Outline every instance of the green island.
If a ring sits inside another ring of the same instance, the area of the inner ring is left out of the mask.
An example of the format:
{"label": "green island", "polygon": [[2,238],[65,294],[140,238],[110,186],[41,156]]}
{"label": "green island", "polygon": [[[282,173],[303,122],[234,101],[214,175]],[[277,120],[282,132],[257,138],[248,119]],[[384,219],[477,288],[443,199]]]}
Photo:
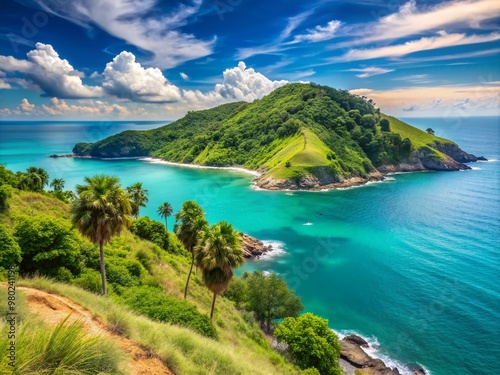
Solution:
{"label": "green island", "polygon": [[433,130],[422,131],[395,118],[381,113],[369,98],[353,95],[348,92],[314,84],[292,83],[277,89],[268,95],[251,103],[239,102],[226,104],[207,110],[189,112],[186,116],[168,125],[147,131],[126,131],[94,143],[77,143],[73,150],[74,156],[99,158],[150,157],[170,162],[215,167],[239,167],[258,172],[255,184],[263,189],[306,189],[310,190],[360,185],[372,180],[382,180],[385,173],[430,170],[461,170],[470,168],[463,163],[478,161],[478,157],[466,153],[456,144],[446,139],[435,136]]}
{"label": "green island", "polygon": [[381,360],[370,358],[360,347],[366,344],[360,336],[352,335],[340,340],[330,328],[327,320],[309,313],[301,314],[304,306],[282,278],[256,271],[235,278],[234,271],[252,252],[259,241],[239,232],[225,221],[211,225],[205,220],[203,208],[193,201],[186,201],[175,216],[174,232],[166,230],[167,219],[174,214],[168,201],[158,208],[159,215],[165,219],[165,225],[139,213],[148,201],[148,193],[139,182],[123,189],[118,178],[104,175],[86,177],[74,192],[64,189],[65,181],[59,178],[51,180],[44,168],[31,167],[25,172],[14,173],[0,164],[0,269],[1,313],[8,318],[0,320],[0,349],[13,354],[0,357],[0,373],[31,374],[267,374],[344,375],[346,365],[355,370],[346,373],[360,375],[398,375],[397,369],[387,368]]}

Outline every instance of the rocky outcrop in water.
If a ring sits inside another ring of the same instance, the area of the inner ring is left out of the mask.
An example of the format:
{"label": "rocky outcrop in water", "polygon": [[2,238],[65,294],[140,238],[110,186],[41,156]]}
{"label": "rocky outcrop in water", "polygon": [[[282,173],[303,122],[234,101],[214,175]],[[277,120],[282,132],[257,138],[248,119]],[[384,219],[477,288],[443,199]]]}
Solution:
{"label": "rocky outcrop in water", "polygon": [[357,369],[362,369],[364,375],[400,375],[399,369],[387,367],[383,361],[379,359],[370,357],[361,347],[368,347],[368,343],[362,338],[356,335],[350,335],[341,340],[340,342],[342,350],[340,354],[341,358]]}
{"label": "rocky outcrop in water", "polygon": [[243,233],[240,233],[242,248],[245,258],[250,258],[257,259],[263,254],[269,251],[272,251],[273,249],[271,245],[266,245],[261,241],[253,237]]}

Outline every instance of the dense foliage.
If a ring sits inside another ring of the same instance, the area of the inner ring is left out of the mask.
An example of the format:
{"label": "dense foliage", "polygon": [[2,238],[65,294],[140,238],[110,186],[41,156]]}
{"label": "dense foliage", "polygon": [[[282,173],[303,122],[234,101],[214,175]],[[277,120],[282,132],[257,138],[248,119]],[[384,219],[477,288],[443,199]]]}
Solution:
{"label": "dense foliage", "polygon": [[303,309],[303,305],[300,299],[288,287],[284,279],[278,277],[274,272],[270,275],[265,275],[260,271],[254,271],[252,274],[245,273],[241,279],[237,278],[232,281],[224,295],[234,301],[236,305],[252,311],[260,324],[269,334],[273,321],[287,317],[297,317]]}
{"label": "dense foliage", "polygon": [[338,361],[340,354],[340,345],[337,337],[333,331],[328,327],[328,321],[310,313],[306,313],[297,318],[285,318],[283,322],[276,328],[274,334],[279,342],[285,342],[287,345],[287,351],[295,362],[303,369],[314,367],[319,371],[321,375],[340,375],[342,372],[338,365]]}

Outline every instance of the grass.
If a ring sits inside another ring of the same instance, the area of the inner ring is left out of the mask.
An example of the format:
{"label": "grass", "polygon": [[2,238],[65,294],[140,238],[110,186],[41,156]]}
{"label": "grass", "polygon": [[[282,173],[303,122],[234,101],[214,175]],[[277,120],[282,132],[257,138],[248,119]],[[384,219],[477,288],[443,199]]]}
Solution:
{"label": "grass", "polygon": [[438,141],[445,144],[454,143],[449,140],[429,134],[424,131],[414,127],[391,116],[383,114],[380,117],[388,119],[390,123],[390,127],[391,131],[396,133],[400,135],[402,139],[406,138],[410,139],[414,148],[418,149],[425,146],[434,145],[435,142]]}
{"label": "grass", "polygon": [[[85,307],[114,330],[118,329],[126,337],[141,344],[160,357],[172,371],[179,374],[299,374],[298,370],[288,364],[269,348],[264,346],[258,347],[254,345],[242,346],[234,342],[224,340],[219,342],[200,335],[187,328],[153,321],[143,316],[135,314],[126,307],[119,304],[111,298],[102,298],[72,285],[57,283],[45,278],[38,278],[19,280],[19,285],[37,288],[62,295]],[[243,329],[248,329],[239,313],[223,324],[227,326],[239,325]]]}
{"label": "grass", "polygon": [[[299,135],[292,138],[291,142],[273,157],[269,161],[266,166],[270,169],[269,174],[275,178],[282,179],[299,177],[310,172],[310,168],[325,166],[331,164],[327,158],[327,154],[332,151],[319,139],[317,135],[310,130],[304,128]],[[290,164],[289,168],[286,166],[288,161]]]}
{"label": "grass", "polygon": [[[93,335],[86,333],[79,322],[69,323],[65,320],[52,329],[36,316],[29,313],[23,298],[17,298],[16,303],[18,323],[16,329],[15,346],[16,350],[15,369],[9,365],[10,358],[4,354],[0,359],[0,373],[5,374],[35,375],[56,374],[127,374],[127,359],[112,341],[99,335]],[[7,334],[9,326],[3,318],[0,322],[0,349],[2,353],[9,353],[10,341]],[[2,306],[6,306],[6,288],[1,286],[2,298]],[[18,292],[18,296],[22,297],[22,293]]]}

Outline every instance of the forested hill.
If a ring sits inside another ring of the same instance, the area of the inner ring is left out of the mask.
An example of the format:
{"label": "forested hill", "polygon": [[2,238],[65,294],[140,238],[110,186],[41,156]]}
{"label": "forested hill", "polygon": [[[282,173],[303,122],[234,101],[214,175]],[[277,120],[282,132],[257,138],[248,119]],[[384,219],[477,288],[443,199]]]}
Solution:
{"label": "forested hill", "polygon": [[236,102],[206,110],[189,112],[185,117],[173,123],[156,129],[144,131],[126,131],[94,143],[78,143],[73,150],[76,155],[103,158],[151,156],[173,162],[215,166],[240,166],[262,172],[256,183],[265,188],[317,188],[333,186],[346,186],[382,178],[380,172],[433,169],[438,170],[455,170],[468,168],[461,163],[477,160],[474,156],[465,153],[453,142],[422,131],[391,117],[383,115],[375,108],[370,100],[325,86],[310,84],[293,83],[277,89],[263,98],[252,103]]}

